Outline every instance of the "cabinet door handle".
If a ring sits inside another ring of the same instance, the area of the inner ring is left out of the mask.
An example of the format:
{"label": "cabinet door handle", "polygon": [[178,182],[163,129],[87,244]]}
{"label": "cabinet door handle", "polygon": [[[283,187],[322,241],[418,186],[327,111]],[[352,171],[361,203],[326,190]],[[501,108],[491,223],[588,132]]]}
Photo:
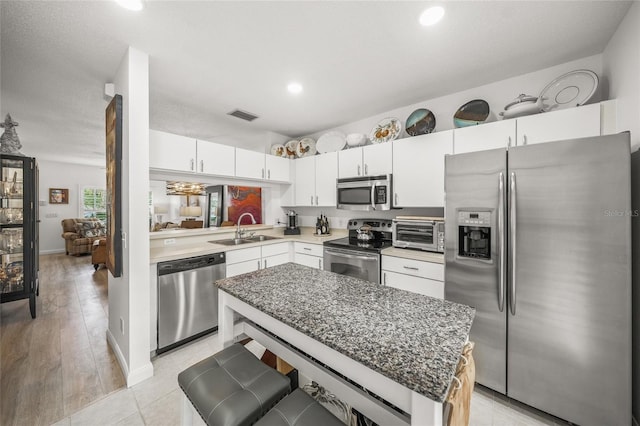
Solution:
{"label": "cabinet door handle", "polygon": [[263,167],[261,171],[262,173],[262,177],[264,180],[265,176],[265,170]]}
{"label": "cabinet door handle", "polygon": [[316,194],[315,198],[315,202],[316,206],[320,203],[318,201],[318,197]]}
{"label": "cabinet door handle", "polygon": [[403,266],[404,269],[417,271],[420,269],[416,267]]}
{"label": "cabinet door handle", "polygon": [[267,268],[267,259],[264,259],[264,268]]}
{"label": "cabinet door handle", "polygon": [[385,285],[386,287],[387,283],[387,277],[386,273],[387,272],[383,273],[383,285]]}
{"label": "cabinet door handle", "polygon": [[364,175],[368,175],[368,166],[366,163],[364,166]]}
{"label": "cabinet door handle", "polygon": [[361,167],[359,164],[357,167],[357,175],[360,176],[361,174]]}
{"label": "cabinet door handle", "polygon": [[319,257],[318,262],[319,264],[318,269],[322,269],[322,259],[320,258]]}
{"label": "cabinet door handle", "polygon": [[310,203],[313,207],[313,195],[311,195],[311,201]]}
{"label": "cabinet door handle", "polygon": [[268,169],[267,172],[267,178],[270,179],[271,179],[270,176],[270,169]]}
{"label": "cabinet door handle", "polygon": [[303,247],[304,250],[311,251],[311,248],[305,247]]}
{"label": "cabinet door handle", "polygon": [[508,145],[506,145],[510,148],[512,145],[512,139],[510,135],[508,138]]}
{"label": "cabinet door handle", "polygon": [[394,204],[397,205],[398,203],[398,194],[396,193],[394,193]]}
{"label": "cabinet door handle", "polygon": [[523,135],[523,145],[527,145],[527,136],[525,135]]}
{"label": "cabinet door handle", "polygon": [[262,269],[261,268],[260,260],[257,261],[258,267],[258,269]]}
{"label": "cabinet door handle", "polygon": [[203,162],[204,164],[203,160],[200,160],[200,172],[203,172]]}
{"label": "cabinet door handle", "polygon": [[193,171],[194,171],[194,166],[195,160],[192,158],[190,161],[190,170]]}

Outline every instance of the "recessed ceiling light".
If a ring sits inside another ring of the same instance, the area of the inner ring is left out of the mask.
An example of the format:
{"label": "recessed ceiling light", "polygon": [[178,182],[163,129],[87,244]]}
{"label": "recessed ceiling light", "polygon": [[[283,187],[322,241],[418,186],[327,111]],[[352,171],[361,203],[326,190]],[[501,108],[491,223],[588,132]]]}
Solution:
{"label": "recessed ceiling light", "polygon": [[302,92],[304,90],[303,89],[302,85],[296,82],[292,82],[287,86],[287,90],[291,93],[294,94],[298,94]]}
{"label": "recessed ceiling light", "polygon": [[124,8],[129,9],[127,10],[139,11],[143,9],[143,1],[141,0],[115,0],[118,4]]}
{"label": "recessed ceiling light", "polygon": [[435,6],[425,10],[420,16],[419,21],[422,26],[428,26],[433,25],[440,21],[444,15],[445,12],[443,8],[439,6]]}

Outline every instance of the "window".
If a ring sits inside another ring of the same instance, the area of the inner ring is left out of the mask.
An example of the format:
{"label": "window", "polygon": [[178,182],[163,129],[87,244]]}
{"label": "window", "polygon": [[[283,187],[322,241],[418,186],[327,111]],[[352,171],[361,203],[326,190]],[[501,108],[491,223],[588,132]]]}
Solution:
{"label": "window", "polygon": [[106,189],[102,188],[88,187],[84,187],[82,190],[81,211],[82,217],[87,218],[97,218],[101,220],[106,220]]}

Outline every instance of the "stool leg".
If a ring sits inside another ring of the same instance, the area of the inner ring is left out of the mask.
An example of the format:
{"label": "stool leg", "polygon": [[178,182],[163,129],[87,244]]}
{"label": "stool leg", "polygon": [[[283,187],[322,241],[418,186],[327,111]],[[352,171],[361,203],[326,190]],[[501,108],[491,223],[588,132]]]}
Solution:
{"label": "stool leg", "polygon": [[191,403],[187,396],[183,394],[182,402],[181,417],[181,426],[193,426],[193,417],[194,408]]}

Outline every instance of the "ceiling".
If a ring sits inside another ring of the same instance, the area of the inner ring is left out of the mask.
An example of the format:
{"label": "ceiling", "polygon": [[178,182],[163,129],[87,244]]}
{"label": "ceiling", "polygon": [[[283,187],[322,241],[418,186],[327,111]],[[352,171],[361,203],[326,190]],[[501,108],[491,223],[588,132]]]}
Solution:
{"label": "ceiling", "polygon": [[[414,1],[284,1],[147,1],[141,12],[127,11],[111,1],[0,1],[1,69],[1,114],[12,113],[25,154],[47,159],[94,164],[104,164],[104,110],[109,100],[104,96],[104,84],[112,80],[129,44],[150,55],[150,128],[261,150],[269,143],[255,137],[269,130],[296,138],[406,105],[471,88],[602,52],[632,3],[624,1],[440,1],[447,11],[443,20],[433,27],[421,27],[418,22],[419,13],[436,2]],[[225,114],[238,108],[260,116],[250,124]],[[296,97],[286,92],[286,86],[293,79],[303,84],[304,92]]]}

